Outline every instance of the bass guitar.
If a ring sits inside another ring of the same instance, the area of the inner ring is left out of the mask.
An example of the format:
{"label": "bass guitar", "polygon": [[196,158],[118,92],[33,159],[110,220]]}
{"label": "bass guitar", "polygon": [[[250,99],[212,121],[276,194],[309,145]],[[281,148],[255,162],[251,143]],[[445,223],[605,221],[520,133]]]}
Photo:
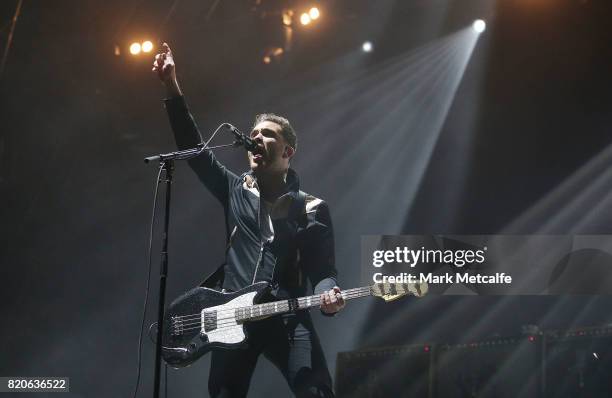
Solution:
{"label": "bass guitar", "polygon": [[[235,292],[226,293],[202,287],[197,287],[186,292],[171,303],[164,316],[162,339],[162,356],[169,365],[176,368],[188,366],[212,349],[219,348],[235,348],[245,343],[247,336],[244,326],[245,322],[260,320],[274,315],[299,311],[320,306],[320,296],[316,295],[277,301],[258,303],[269,290],[269,283],[259,282]],[[388,302],[407,295],[421,297],[426,294],[428,287],[425,283],[378,283],[371,286],[342,290],[342,297],[346,300],[369,296],[379,297]]]}

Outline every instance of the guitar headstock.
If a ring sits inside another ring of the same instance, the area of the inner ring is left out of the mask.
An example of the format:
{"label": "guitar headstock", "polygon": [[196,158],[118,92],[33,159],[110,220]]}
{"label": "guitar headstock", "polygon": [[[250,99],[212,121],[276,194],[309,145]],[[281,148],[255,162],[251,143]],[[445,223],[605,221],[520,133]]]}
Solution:
{"label": "guitar headstock", "polygon": [[428,289],[427,283],[393,283],[386,282],[382,283],[376,283],[370,286],[370,289],[373,296],[382,298],[387,302],[395,300],[407,295],[412,295],[419,298],[423,296],[427,293]]}

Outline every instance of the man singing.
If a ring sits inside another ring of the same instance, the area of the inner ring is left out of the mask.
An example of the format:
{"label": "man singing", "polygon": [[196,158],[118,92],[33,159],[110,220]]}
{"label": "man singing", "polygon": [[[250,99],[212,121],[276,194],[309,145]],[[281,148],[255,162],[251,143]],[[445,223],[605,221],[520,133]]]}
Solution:
{"label": "man singing", "polygon": [[[238,176],[221,165],[210,151],[190,160],[189,164],[203,183],[223,205],[227,230],[226,262],[204,282],[204,286],[231,291],[236,291],[256,282],[265,281],[271,283],[273,295],[278,299],[305,296],[309,281],[316,294],[321,294],[321,313],[332,316],[346,305],[336,282],[333,231],[328,206],[324,201],[300,191],[297,175],[288,165],[297,148],[297,137],[288,119],[272,114],[259,114],[250,135],[257,145],[256,149],[248,152],[250,171]],[[333,397],[331,379],[319,341],[308,312],[302,311],[297,313],[278,316],[247,324],[249,337],[246,349],[222,350],[213,351],[208,387],[211,397],[243,397],[247,394],[251,377],[259,355],[263,353],[281,372],[297,397]],[[177,80],[173,55],[168,45],[164,43],[162,52],[156,55],[153,68],[167,89],[165,104],[178,148],[183,149],[194,147],[202,141],[199,131],[188,109]]]}

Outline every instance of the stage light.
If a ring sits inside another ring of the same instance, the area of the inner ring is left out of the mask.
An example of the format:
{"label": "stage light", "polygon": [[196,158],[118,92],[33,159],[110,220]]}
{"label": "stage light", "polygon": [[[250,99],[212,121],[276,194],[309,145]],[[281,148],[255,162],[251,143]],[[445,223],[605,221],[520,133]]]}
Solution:
{"label": "stage light", "polygon": [[485,31],[486,27],[486,25],[485,21],[481,19],[478,19],[473,22],[473,28],[477,33],[481,33]]}
{"label": "stage light", "polygon": [[367,41],[362,44],[362,50],[367,53],[371,52],[373,48],[373,46],[371,42],[369,41]]}
{"label": "stage light", "polygon": [[153,47],[153,43],[150,41],[144,41],[141,47],[143,52],[147,53],[152,51]]}
{"label": "stage light", "polygon": [[280,62],[281,58],[285,51],[282,47],[269,47],[271,48],[267,48],[262,59],[264,64],[270,64],[274,61],[276,62]]}
{"label": "stage light", "polygon": [[140,53],[141,51],[141,47],[140,43],[135,43],[137,42],[133,43],[132,43],[129,48],[130,52],[132,55],[136,55]]}
{"label": "stage light", "polygon": [[302,25],[308,25],[311,21],[311,17],[306,13],[302,13],[300,17],[300,21]]}
{"label": "stage light", "polygon": [[317,7],[313,7],[309,10],[308,14],[311,19],[314,20],[318,19],[320,15],[320,12],[318,8]]}
{"label": "stage light", "polygon": [[291,26],[294,13],[293,10],[283,10],[282,16],[283,24],[286,26]]}

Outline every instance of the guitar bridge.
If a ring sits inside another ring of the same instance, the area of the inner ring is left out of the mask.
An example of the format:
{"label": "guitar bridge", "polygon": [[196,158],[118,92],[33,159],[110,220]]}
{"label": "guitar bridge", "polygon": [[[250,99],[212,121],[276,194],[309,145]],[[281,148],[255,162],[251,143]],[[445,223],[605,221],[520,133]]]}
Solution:
{"label": "guitar bridge", "polygon": [[173,316],[171,319],[171,327],[172,335],[177,336],[179,336],[183,334],[184,330],[184,324],[182,319],[177,317],[178,316]]}

